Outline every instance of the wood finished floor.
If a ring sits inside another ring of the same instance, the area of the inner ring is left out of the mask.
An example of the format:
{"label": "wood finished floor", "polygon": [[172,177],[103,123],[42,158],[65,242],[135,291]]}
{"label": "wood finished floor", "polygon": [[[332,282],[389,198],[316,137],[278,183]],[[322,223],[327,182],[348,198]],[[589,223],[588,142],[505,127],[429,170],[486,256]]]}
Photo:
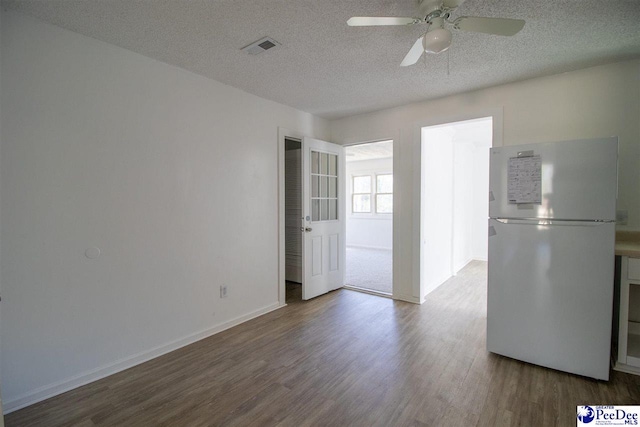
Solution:
{"label": "wood finished floor", "polygon": [[486,296],[485,263],[473,262],[460,274],[433,292],[426,303],[420,306],[347,290],[340,290],[307,302],[299,301],[299,295],[291,295],[286,307],[159,358],[6,416],[6,426],[91,426],[96,425],[159,426],[267,426],[271,425],[292,426],[576,426],[576,404],[640,404],[640,377],[613,371],[610,382],[602,382],[538,367],[488,353],[485,348]]}

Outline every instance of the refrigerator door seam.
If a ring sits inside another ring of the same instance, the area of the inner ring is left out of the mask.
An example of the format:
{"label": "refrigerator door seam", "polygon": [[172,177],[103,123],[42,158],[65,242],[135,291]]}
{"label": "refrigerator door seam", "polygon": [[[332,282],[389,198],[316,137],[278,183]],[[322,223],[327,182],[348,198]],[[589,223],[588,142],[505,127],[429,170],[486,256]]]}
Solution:
{"label": "refrigerator door seam", "polygon": [[598,224],[615,223],[615,220],[614,220],[572,219],[542,218],[528,217],[501,217],[497,218],[491,218],[502,223],[517,222],[515,221],[527,222],[544,223],[546,226],[555,222],[562,223],[567,223],[571,222],[576,223],[593,223]]}

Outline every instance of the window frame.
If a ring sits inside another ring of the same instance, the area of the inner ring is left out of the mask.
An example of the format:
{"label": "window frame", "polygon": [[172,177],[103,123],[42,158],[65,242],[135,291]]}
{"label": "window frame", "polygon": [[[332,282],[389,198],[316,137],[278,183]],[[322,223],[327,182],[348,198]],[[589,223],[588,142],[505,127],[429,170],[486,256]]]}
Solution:
{"label": "window frame", "polygon": [[[383,218],[393,214],[393,202],[392,200],[391,212],[378,212],[378,195],[387,195],[391,196],[393,200],[393,185],[390,193],[378,192],[378,176],[390,175],[393,180],[393,171],[378,172],[372,171],[358,171],[350,174],[351,188],[351,205],[349,211],[349,216],[365,217],[383,219]],[[355,211],[355,196],[361,196],[363,195],[368,195],[370,199],[370,211]],[[358,193],[355,192],[355,178],[369,177],[370,183],[370,192]]]}
{"label": "window frame", "polygon": [[[393,173],[392,172],[388,173],[375,173],[375,190],[373,199],[375,208],[373,210],[376,215],[388,215],[393,214]],[[378,211],[378,195],[390,195],[392,199],[391,210],[390,212],[382,212]],[[391,192],[386,192],[386,193],[378,191],[378,176],[391,176],[392,181],[392,185]]]}
{"label": "window frame", "polygon": [[[310,203],[311,222],[315,223],[336,221],[340,220],[339,206],[340,192],[340,159],[338,154],[326,151],[311,149],[309,155],[311,156],[310,163],[309,178],[311,182]],[[313,156],[316,152],[318,156],[317,163],[317,171],[314,172],[314,163]],[[323,218],[324,210],[322,209],[323,201],[327,204],[327,218]],[[318,183],[316,196],[314,196],[314,187],[313,182],[314,178],[317,178]],[[331,173],[332,158],[335,158],[335,175]],[[323,156],[326,156],[327,166],[323,171],[322,162]],[[315,215],[314,202],[317,202],[318,208],[318,216],[315,220]],[[335,188],[335,195],[331,196],[330,187]],[[328,186],[332,179],[335,179],[335,186]],[[331,210],[331,202],[334,202],[335,212]],[[332,213],[335,213],[335,218],[332,217]]]}
{"label": "window frame", "polygon": [[[359,214],[369,215],[374,213],[373,207],[372,205],[373,201],[372,194],[373,185],[372,174],[361,174],[357,175],[351,175],[351,213],[361,215]],[[363,196],[365,195],[369,195],[369,211],[355,211],[355,196]],[[355,193],[355,178],[363,178],[368,176],[369,180],[369,185],[370,191],[363,193]]]}

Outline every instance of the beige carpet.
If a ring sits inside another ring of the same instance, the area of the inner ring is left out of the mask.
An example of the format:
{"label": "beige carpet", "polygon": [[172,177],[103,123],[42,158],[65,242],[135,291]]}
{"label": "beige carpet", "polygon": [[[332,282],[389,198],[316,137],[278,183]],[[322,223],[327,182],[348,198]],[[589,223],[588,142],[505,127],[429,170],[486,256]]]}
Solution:
{"label": "beige carpet", "polygon": [[392,250],[369,249],[353,247],[346,247],[346,276],[345,281],[346,285],[392,294]]}

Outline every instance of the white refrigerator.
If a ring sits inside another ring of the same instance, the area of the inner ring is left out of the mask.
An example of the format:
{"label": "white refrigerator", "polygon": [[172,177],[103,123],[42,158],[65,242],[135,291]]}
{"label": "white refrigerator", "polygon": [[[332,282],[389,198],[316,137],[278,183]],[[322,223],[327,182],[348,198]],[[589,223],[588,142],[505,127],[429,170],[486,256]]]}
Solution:
{"label": "white refrigerator", "polygon": [[617,138],[570,141],[490,148],[489,230],[487,316],[487,351],[538,365],[598,379],[608,380],[610,363],[614,278],[615,222],[617,190]]}

